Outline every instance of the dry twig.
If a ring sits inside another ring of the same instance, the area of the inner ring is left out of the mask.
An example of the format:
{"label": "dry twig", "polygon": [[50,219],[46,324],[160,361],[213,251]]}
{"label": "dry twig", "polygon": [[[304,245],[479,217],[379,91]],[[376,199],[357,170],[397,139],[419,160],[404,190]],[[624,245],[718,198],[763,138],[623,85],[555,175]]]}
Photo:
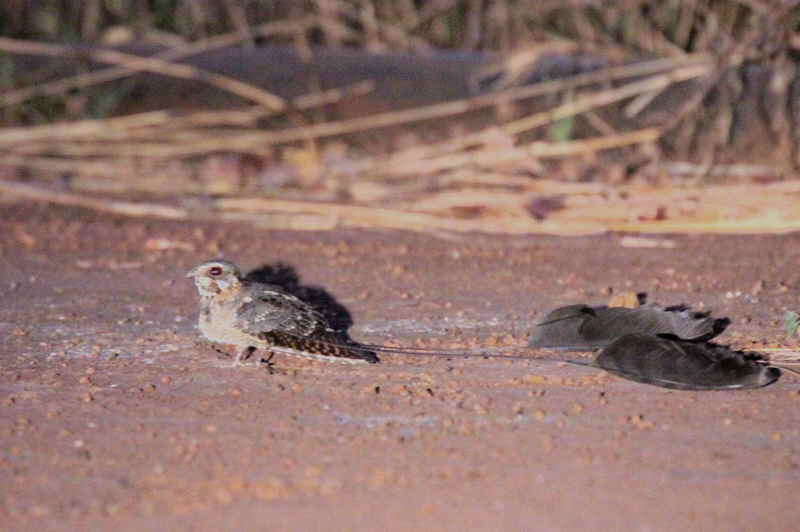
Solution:
{"label": "dry twig", "polygon": [[[74,88],[84,88],[94,85],[120,79],[143,70],[129,63],[123,66],[113,67],[87,73],[80,74],[63,79],[23,88],[4,92],[0,101],[0,107],[20,104],[38,95],[58,96]],[[172,62],[202,53],[235,45],[248,37],[238,31],[231,33],[216,36],[187,45],[166,50],[155,55],[151,58],[167,62]],[[257,36],[267,36],[281,34],[292,34],[305,31],[315,23],[317,17],[306,17],[297,20],[273,22],[250,28],[251,34]]]}
{"label": "dry twig", "polygon": [[135,56],[113,50],[93,49],[83,49],[0,37],[0,49],[10,53],[75,58],[86,57],[99,62],[124,66],[133,70],[146,71],[183,79],[205,82],[245,99],[252,101],[276,111],[284,111],[287,107],[286,102],[281,98],[265,90],[224,75],[211,72],[189,65],[175,63],[156,58]]}
{"label": "dry twig", "polygon": [[11,196],[30,200],[47,202],[61,205],[74,206],[120,215],[136,217],[151,217],[165,219],[184,219],[188,217],[188,210],[166,205],[92,198],[77,194],[50,190],[25,184],[0,180],[0,191]]}

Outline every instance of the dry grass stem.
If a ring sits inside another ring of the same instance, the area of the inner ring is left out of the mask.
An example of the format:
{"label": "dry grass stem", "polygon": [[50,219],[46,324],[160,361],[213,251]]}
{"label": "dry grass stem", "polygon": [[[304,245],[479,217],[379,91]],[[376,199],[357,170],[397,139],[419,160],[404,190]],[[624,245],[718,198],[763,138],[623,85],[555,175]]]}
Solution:
{"label": "dry grass stem", "polygon": [[[178,113],[171,111],[153,111],[120,117],[92,120],[85,120],[16,128],[3,128],[0,137],[0,146],[41,141],[55,142],[60,141],[85,140],[89,138],[125,140],[136,138],[137,133],[152,139],[154,134],[150,131],[140,132],[146,128],[158,128],[164,132],[179,129],[189,130],[211,126],[240,126],[244,128],[252,127],[257,120],[270,116],[273,112],[258,106],[243,110],[201,111],[186,113]],[[352,85],[300,96],[292,100],[294,107],[301,110],[306,110],[340,101],[345,98],[366,94],[374,89],[374,82],[364,81]],[[208,139],[209,133],[199,129],[196,134]],[[199,140],[192,136],[191,141]],[[177,140],[172,135],[171,140]]]}
{"label": "dry grass stem", "polygon": [[152,217],[164,219],[184,219],[188,217],[188,212],[184,209],[165,205],[92,198],[87,197],[83,195],[66,192],[49,190],[25,184],[0,180],[0,190],[5,194],[20,198],[63,205],[81,207],[120,215],[136,217]]}
{"label": "dry grass stem", "polygon": [[662,90],[676,83],[708,75],[712,70],[712,66],[705,64],[681,67],[668,73],[655,75],[640,81],[633,82],[614,89],[610,89],[582,96],[546,112],[535,114],[502,126],[501,130],[510,135],[516,135],[555,121],[597,108],[609,105],[618,101],[645,93]]}
{"label": "dry grass stem", "polygon": [[86,57],[99,62],[124,66],[133,70],[151,72],[177,78],[204,82],[275,111],[284,111],[287,107],[286,102],[281,98],[265,90],[224,75],[211,72],[189,65],[175,63],[156,58],[141,57],[112,50],[90,49],[78,49],[70,47],[0,37],[0,49],[10,53],[74,58]]}
{"label": "dry grass stem", "polygon": [[539,141],[517,147],[505,149],[495,148],[452,153],[422,160],[396,159],[390,157],[388,160],[378,159],[373,160],[372,172],[379,172],[385,175],[408,175],[431,174],[448,170],[473,167],[492,168],[501,165],[524,161],[533,158],[561,158],[579,155],[591,155],[601,151],[636,144],[656,142],[662,133],[656,128],[648,128],[631,132],[595,138],[554,143]]}
{"label": "dry grass stem", "polygon": [[[3,92],[0,99],[0,107],[20,104],[38,95],[59,96],[74,88],[83,88],[124,78],[142,70],[129,63],[123,66],[113,67],[87,73],[80,74],[63,79],[14,90]],[[248,38],[240,32],[235,32],[215,36],[186,45],[166,50],[155,55],[151,58],[167,62],[173,62],[202,53],[235,45]],[[255,36],[270,36],[283,34],[290,35],[306,31],[316,23],[316,17],[305,17],[297,20],[273,22],[252,27],[249,32]]]}

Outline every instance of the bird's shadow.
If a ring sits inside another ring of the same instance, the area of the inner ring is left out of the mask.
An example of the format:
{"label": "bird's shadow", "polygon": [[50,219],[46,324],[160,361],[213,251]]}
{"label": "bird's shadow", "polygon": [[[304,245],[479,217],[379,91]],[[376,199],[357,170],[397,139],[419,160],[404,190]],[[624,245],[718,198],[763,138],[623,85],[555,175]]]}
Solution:
{"label": "bird's shadow", "polygon": [[322,314],[330,327],[345,338],[349,338],[347,331],[353,324],[352,316],[346,307],[337,301],[335,297],[322,287],[301,284],[299,276],[295,268],[288,264],[280,262],[265,264],[251,271],[245,276],[246,280],[277,286],[300,299]]}

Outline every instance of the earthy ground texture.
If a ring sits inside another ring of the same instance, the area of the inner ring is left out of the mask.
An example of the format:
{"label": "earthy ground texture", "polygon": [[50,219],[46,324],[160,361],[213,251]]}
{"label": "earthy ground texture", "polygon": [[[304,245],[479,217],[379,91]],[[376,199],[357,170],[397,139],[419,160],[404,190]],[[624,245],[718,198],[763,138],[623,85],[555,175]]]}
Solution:
{"label": "earthy ground texture", "polygon": [[3,203],[0,210],[0,528],[7,530],[588,530],[792,530],[800,519],[800,383],[788,374],[768,388],[743,392],[675,392],[625,381],[593,369],[560,363],[579,354],[514,348],[523,359],[382,356],[382,364],[353,366],[276,356],[274,375],[261,366],[237,368],[199,341],[194,325],[198,296],[184,272],[202,260],[223,256],[250,270],[262,267],[295,291],[329,301],[328,310],[342,323],[352,319],[351,335],[358,340],[449,348],[524,346],[533,322],[553,307],[578,302],[603,303],[622,291],[648,292],[650,300],[664,304],[691,303],[733,320],[719,340],[741,348],[798,347],[782,330],[783,313],[800,307],[800,233],[771,236],[658,236],[632,241],[619,234],[585,237],[437,235],[365,230],[306,232],[255,230],[245,225],[143,221],[28,203]]}

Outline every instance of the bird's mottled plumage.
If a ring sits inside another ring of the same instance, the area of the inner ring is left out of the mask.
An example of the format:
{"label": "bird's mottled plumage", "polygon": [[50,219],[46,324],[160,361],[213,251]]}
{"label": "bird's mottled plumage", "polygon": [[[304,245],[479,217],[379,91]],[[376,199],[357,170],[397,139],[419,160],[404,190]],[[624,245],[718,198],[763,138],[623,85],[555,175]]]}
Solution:
{"label": "bird's mottled plumage", "polygon": [[215,260],[200,264],[187,273],[187,277],[193,278],[201,298],[201,309],[198,326],[205,338],[212,342],[237,346],[236,364],[256,349],[260,348],[296,356],[350,362],[378,362],[377,356],[372,352],[353,343],[346,343],[330,329],[324,317],[309,305],[280,287],[246,280],[236,265],[225,260]]}

